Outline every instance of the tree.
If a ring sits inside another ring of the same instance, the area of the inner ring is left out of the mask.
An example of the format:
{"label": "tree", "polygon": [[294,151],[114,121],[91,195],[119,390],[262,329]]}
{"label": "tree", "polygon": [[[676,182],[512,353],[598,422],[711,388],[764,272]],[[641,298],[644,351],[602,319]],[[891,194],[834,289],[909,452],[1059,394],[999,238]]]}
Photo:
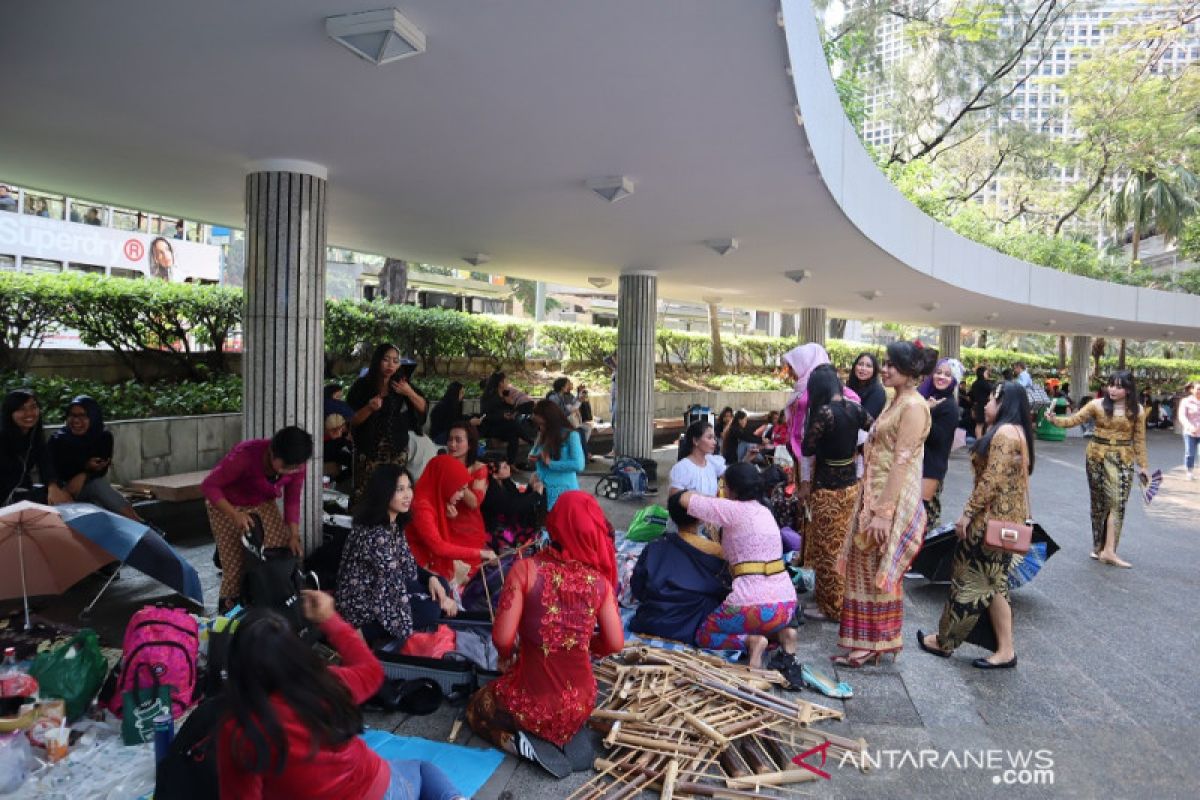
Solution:
{"label": "tree", "polygon": [[713,373],[719,375],[725,374],[726,370],[724,351],[722,347],[718,306],[711,302],[707,304],[711,340],[712,368]]}
{"label": "tree", "polygon": [[1104,208],[1103,219],[1121,239],[1127,228],[1132,228],[1132,250],[1129,268],[1131,272],[1138,261],[1140,243],[1144,233],[1154,230],[1170,242],[1180,235],[1189,216],[1194,213],[1200,200],[1200,178],[1181,165],[1170,165],[1160,168],[1143,168],[1132,173],[1111,191]]}

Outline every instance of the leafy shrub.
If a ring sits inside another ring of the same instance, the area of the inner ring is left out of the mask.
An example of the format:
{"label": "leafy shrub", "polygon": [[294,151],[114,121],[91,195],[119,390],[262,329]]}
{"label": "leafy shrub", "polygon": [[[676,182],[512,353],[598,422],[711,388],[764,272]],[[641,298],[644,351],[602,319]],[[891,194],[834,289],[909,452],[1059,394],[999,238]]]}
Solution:
{"label": "leafy shrub", "polygon": [[158,382],[149,384],[133,381],[112,385],[85,379],[54,377],[22,376],[12,372],[0,373],[0,383],[5,393],[20,386],[29,387],[38,396],[46,422],[52,424],[63,423],[66,404],[77,395],[85,394],[95,398],[104,411],[106,420],[238,412],[242,407],[242,382],[240,376],[224,375],[201,382]]}

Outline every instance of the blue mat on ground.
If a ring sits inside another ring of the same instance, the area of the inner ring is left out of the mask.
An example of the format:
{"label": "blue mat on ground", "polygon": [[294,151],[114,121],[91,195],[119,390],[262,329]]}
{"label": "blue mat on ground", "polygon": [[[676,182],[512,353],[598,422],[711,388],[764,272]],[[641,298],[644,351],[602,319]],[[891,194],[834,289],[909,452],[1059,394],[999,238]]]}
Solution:
{"label": "blue mat on ground", "polygon": [[419,760],[430,761],[442,769],[450,778],[459,792],[466,797],[473,797],[488,780],[505,757],[500,750],[469,747],[415,737],[405,737],[378,730],[367,730],[362,737],[368,746],[384,760]]}

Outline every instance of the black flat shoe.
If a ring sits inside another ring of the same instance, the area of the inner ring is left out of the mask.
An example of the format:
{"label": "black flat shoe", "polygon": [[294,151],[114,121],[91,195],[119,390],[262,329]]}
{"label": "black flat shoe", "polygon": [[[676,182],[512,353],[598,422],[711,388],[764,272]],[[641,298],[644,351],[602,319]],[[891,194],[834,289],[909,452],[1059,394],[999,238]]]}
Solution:
{"label": "black flat shoe", "polygon": [[920,649],[932,655],[943,658],[949,658],[951,654],[950,652],[932,648],[925,644],[925,638],[926,635],[922,630],[918,629],[917,634],[918,645]]}
{"label": "black flat shoe", "polygon": [[974,667],[987,670],[996,669],[1002,669],[1015,668],[1017,665],[1017,658],[1015,655],[1012,659],[1006,662],[998,663],[989,662],[986,658],[981,658],[975,659],[972,663]]}

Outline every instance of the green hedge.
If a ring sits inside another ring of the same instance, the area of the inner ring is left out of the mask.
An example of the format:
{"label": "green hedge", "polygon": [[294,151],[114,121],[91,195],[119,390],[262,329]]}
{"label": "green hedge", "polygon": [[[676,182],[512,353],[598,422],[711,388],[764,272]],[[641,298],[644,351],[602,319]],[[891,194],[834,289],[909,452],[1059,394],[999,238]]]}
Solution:
{"label": "green hedge", "polygon": [[[38,275],[0,273],[0,314],[4,315],[0,338],[0,368],[21,371],[45,336],[60,328],[75,328],[84,344],[111,348],[141,378],[146,354],[155,353],[177,361],[193,381],[230,372],[223,346],[242,324],[243,301],[240,289],[146,280],[127,280],[80,274]],[[556,353],[576,367],[598,364],[616,349],[617,329],[565,323],[535,323],[514,318],[348,300],[326,300],[325,339],[327,370],[359,364],[374,343],[391,342],[421,360],[424,377],[444,374],[447,360],[461,358],[500,367],[522,368],[530,351]],[[735,372],[761,372],[776,369],[781,355],[796,343],[791,339],[757,336],[724,337],[725,364]],[[708,334],[663,330],[656,333],[656,349],[659,362],[706,370],[711,367],[711,346]],[[1056,355],[963,348],[963,362],[970,369],[983,362],[998,370],[1023,360],[1035,374],[1044,376],[1056,370]],[[1158,383],[1183,382],[1200,373],[1200,361],[1130,358],[1127,362],[1140,378]],[[846,370],[857,353],[865,349],[882,355],[883,347],[831,339],[827,346],[832,361]],[[1101,361],[1102,372],[1111,369],[1111,359]],[[32,348],[21,348],[22,341],[32,342]]]}

